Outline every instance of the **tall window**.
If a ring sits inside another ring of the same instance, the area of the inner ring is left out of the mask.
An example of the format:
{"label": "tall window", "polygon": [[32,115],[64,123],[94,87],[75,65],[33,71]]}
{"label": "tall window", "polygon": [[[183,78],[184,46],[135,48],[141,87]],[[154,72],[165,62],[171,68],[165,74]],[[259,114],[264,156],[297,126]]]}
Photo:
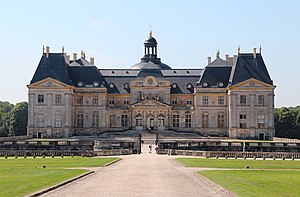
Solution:
{"label": "tall window", "polygon": [[173,127],[179,127],[179,115],[175,114],[177,115],[173,115]]}
{"label": "tall window", "polygon": [[99,100],[98,96],[93,96],[93,104],[96,105],[98,104]]}
{"label": "tall window", "polygon": [[264,95],[258,95],[258,105],[259,105],[263,106],[264,104]]}
{"label": "tall window", "polygon": [[83,126],[83,113],[82,112],[78,112],[76,118],[76,123],[77,127],[78,127],[82,128]]}
{"label": "tall window", "polygon": [[124,97],[123,100],[123,104],[125,105],[129,105],[129,97]]}
{"label": "tall window", "polygon": [[191,128],[192,122],[191,114],[186,114],[185,117],[185,127],[187,128]]}
{"label": "tall window", "polygon": [[115,115],[110,115],[109,124],[111,128],[114,127],[116,127],[116,119]]}
{"label": "tall window", "polygon": [[39,128],[44,127],[44,114],[42,113],[38,113],[37,116],[37,125]]}
{"label": "tall window", "polygon": [[187,105],[192,105],[192,99],[188,99],[186,102]]}
{"label": "tall window", "polygon": [[240,120],[240,128],[246,128],[247,126],[247,124],[246,113],[241,113],[239,118]]}
{"label": "tall window", "polygon": [[38,103],[44,103],[44,95],[42,94],[38,94]]}
{"label": "tall window", "polygon": [[258,114],[258,128],[264,128],[265,126],[265,118],[264,114]]}
{"label": "tall window", "polygon": [[218,114],[218,128],[224,128],[224,114]]}
{"label": "tall window", "polygon": [[62,98],[60,94],[56,94],[58,95],[55,95],[55,103],[57,104],[61,104],[61,98]]}
{"label": "tall window", "polygon": [[209,103],[209,97],[207,96],[203,96],[203,100],[202,104],[204,105],[208,105]]}
{"label": "tall window", "polygon": [[164,127],[164,117],[161,113],[158,117],[158,127]]}
{"label": "tall window", "polygon": [[142,127],[143,126],[142,123],[142,115],[140,114],[139,113],[136,117],[136,126],[138,127]]}
{"label": "tall window", "polygon": [[94,111],[92,115],[92,127],[94,128],[98,128],[99,126],[99,113],[96,111]]}
{"label": "tall window", "polygon": [[172,105],[177,105],[177,99],[178,98],[174,97],[172,99]]}
{"label": "tall window", "polygon": [[204,128],[208,128],[209,126],[209,116],[206,112],[205,114],[202,114],[202,127]]}
{"label": "tall window", "polygon": [[55,112],[55,125],[53,125],[57,128],[63,127],[62,126],[62,117],[61,112]]}
{"label": "tall window", "polygon": [[108,104],[112,106],[113,104],[114,106],[114,97],[109,97],[108,100]]}
{"label": "tall window", "polygon": [[224,105],[224,96],[218,96],[218,105]]}
{"label": "tall window", "polygon": [[128,115],[124,114],[126,115],[121,115],[121,126],[124,127],[128,127]]}
{"label": "tall window", "polygon": [[83,96],[77,96],[77,104],[82,105],[83,103]]}
{"label": "tall window", "polygon": [[240,95],[240,105],[246,105],[246,95]]}

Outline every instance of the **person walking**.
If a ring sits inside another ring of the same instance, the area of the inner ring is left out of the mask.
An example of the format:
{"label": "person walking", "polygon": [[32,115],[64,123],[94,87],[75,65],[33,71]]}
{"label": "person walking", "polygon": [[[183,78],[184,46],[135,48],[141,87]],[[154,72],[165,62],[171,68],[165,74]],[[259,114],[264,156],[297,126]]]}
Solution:
{"label": "person walking", "polygon": [[150,144],[149,147],[149,153],[152,153],[152,144]]}

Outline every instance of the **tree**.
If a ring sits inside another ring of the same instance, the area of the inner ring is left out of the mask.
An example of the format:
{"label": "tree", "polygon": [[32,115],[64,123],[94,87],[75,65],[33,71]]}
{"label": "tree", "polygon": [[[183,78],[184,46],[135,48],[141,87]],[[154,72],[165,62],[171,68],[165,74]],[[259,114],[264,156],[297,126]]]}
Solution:
{"label": "tree", "polygon": [[26,135],[27,131],[27,127],[28,113],[28,103],[26,102],[20,102],[22,103],[17,103],[13,108],[10,114],[10,131],[11,135]]}
{"label": "tree", "polygon": [[6,101],[4,102],[0,101],[0,137],[7,136],[9,135],[10,131],[10,113],[14,105]]}
{"label": "tree", "polygon": [[298,107],[290,107],[288,108],[284,107],[275,109],[275,115],[274,119],[275,123],[275,128],[276,136],[281,137],[296,138],[300,138],[300,106],[296,106]]}

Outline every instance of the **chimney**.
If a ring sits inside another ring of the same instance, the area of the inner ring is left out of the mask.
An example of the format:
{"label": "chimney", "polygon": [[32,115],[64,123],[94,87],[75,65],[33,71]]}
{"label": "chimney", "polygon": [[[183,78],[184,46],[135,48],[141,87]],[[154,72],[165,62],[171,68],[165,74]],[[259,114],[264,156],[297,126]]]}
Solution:
{"label": "chimney", "polygon": [[232,57],[228,57],[228,62],[232,65],[234,65],[234,58]]}
{"label": "chimney", "polygon": [[85,53],[82,49],[81,52],[81,58],[85,59]]}
{"label": "chimney", "polygon": [[229,54],[226,54],[225,57],[225,61],[228,62],[229,58]]}
{"label": "chimney", "polygon": [[70,55],[66,55],[65,57],[66,59],[66,63],[69,64],[70,64]]}
{"label": "chimney", "polygon": [[240,52],[240,46],[238,46],[238,55]]}
{"label": "chimney", "polygon": [[46,46],[46,58],[50,57],[49,56],[50,47],[48,46]]}
{"label": "chimney", "polygon": [[235,55],[233,57],[233,64],[234,66],[237,60],[237,57],[239,56]]}
{"label": "chimney", "polygon": [[77,53],[73,53],[73,61],[77,61]]}
{"label": "chimney", "polygon": [[256,48],[253,48],[253,54],[255,60],[256,58]]}
{"label": "chimney", "polygon": [[90,59],[90,62],[93,66],[94,64],[94,58],[92,56]]}
{"label": "chimney", "polygon": [[62,53],[64,53],[64,46],[62,46]]}
{"label": "chimney", "polygon": [[211,57],[207,57],[208,61],[208,64],[211,64]]}

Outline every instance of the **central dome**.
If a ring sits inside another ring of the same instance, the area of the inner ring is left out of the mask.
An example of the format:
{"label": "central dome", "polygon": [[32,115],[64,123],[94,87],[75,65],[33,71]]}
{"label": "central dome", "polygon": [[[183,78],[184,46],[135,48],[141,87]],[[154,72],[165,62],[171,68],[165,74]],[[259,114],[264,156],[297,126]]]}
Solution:
{"label": "central dome", "polygon": [[151,61],[147,62],[141,62],[136,64],[131,67],[133,69],[152,69],[163,70],[167,70],[172,69],[171,67],[163,63],[157,63],[159,64],[154,63]]}
{"label": "central dome", "polygon": [[145,40],[145,43],[150,43],[148,44],[153,43],[157,44],[157,42],[155,38],[151,36],[149,37]]}
{"label": "central dome", "polygon": [[158,44],[156,40],[152,35],[152,31],[150,31],[149,36],[145,41],[144,44],[144,57],[141,58],[141,62],[136,64],[131,67],[133,69],[155,69],[159,70],[168,69],[172,69],[172,68],[165,64],[161,62],[160,58],[157,57],[157,44]]}

